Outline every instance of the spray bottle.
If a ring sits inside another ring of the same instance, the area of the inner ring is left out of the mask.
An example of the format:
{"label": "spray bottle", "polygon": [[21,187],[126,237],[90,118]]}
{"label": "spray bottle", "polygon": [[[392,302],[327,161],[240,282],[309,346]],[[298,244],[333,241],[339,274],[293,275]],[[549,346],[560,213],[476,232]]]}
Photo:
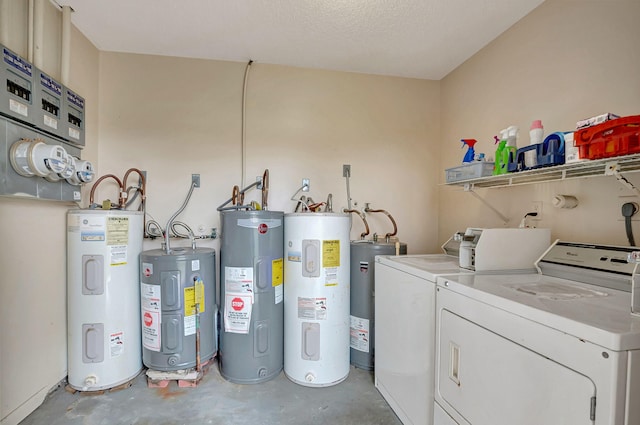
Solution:
{"label": "spray bottle", "polygon": [[471,163],[474,161],[475,157],[474,145],[478,142],[474,139],[461,139],[462,145],[463,143],[462,148],[467,147],[467,151],[463,159],[463,164]]}
{"label": "spray bottle", "polygon": [[500,131],[500,138],[494,136],[495,141],[498,145],[495,155],[495,161],[493,174],[496,175],[505,174],[507,171],[507,164],[504,160],[504,153],[507,142],[507,137],[508,133],[506,128]]}
{"label": "spray bottle", "polygon": [[517,159],[517,136],[519,130],[517,126],[509,126],[505,131],[507,140],[506,145],[503,151],[503,162],[505,170],[505,174],[508,170],[509,164],[515,162]]}

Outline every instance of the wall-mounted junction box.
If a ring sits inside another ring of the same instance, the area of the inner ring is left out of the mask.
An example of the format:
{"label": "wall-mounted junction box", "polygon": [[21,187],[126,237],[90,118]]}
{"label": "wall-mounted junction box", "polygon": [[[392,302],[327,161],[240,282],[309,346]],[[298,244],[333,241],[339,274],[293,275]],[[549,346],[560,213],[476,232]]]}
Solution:
{"label": "wall-mounted junction box", "polygon": [[2,60],[0,68],[0,114],[20,121],[28,124],[35,125],[34,90],[34,66],[15,53],[4,46],[0,45],[2,52]]}

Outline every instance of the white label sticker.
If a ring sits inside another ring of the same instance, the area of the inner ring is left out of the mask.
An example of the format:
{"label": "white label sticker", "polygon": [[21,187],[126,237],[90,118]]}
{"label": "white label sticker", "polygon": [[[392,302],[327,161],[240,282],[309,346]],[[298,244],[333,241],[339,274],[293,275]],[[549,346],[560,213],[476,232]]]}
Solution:
{"label": "white label sticker", "polygon": [[105,241],[106,223],[106,217],[102,216],[90,216],[88,215],[81,218],[80,223],[81,241]]}
{"label": "white label sticker", "polygon": [[10,109],[11,111],[23,116],[28,117],[28,106],[17,101],[13,99],[10,99]]}
{"label": "white label sticker", "polygon": [[187,336],[192,335],[196,333],[196,315],[193,315],[189,316],[185,316],[184,319],[184,336]]}
{"label": "white label sticker", "polygon": [[225,267],[225,294],[249,296],[251,297],[251,303],[253,303],[254,291],[253,268],[239,267]]}
{"label": "white label sticker", "polygon": [[80,131],[77,130],[73,128],[69,128],[69,137],[78,140],[80,139]]}
{"label": "white label sticker", "polygon": [[327,297],[317,298],[308,298],[298,297],[298,319],[325,320],[327,317]]}
{"label": "white label sticker", "polygon": [[110,345],[110,357],[117,357],[123,354],[124,350],[124,331],[119,332],[111,333],[109,337]]}
{"label": "white label sticker", "polygon": [[109,246],[110,250],[110,265],[112,266],[127,265],[127,245],[118,245],[120,246],[112,245],[114,246]]}
{"label": "white label sticker", "polygon": [[81,201],[81,192],[79,191],[74,191],[73,194],[74,201]]}
{"label": "white label sticker", "polygon": [[160,318],[160,312],[143,309],[142,312],[142,342],[144,347],[150,350],[159,352],[161,348]]}
{"label": "white label sticker", "polygon": [[366,352],[368,353],[370,350],[370,343],[369,320],[361,318],[354,316],[350,316],[350,347],[356,350]]}
{"label": "white label sticker", "polygon": [[225,294],[225,303],[224,326],[225,331],[233,333],[245,334],[249,333],[252,309],[252,296],[246,295]]}
{"label": "white label sticker", "polygon": [[191,263],[191,267],[192,271],[199,271],[200,269],[200,261],[198,260],[192,260]]}
{"label": "white label sticker", "polygon": [[55,119],[45,114],[44,117],[43,124],[48,127],[55,129],[59,128],[58,127],[58,120]]}
{"label": "white label sticker", "polygon": [[274,287],[275,293],[275,304],[278,304],[282,302],[283,300],[283,286],[285,285],[279,285]]}
{"label": "white label sticker", "polygon": [[161,334],[160,330],[161,318],[161,286],[141,283],[142,328],[142,342],[144,347],[153,351],[160,351],[161,347]]}
{"label": "white label sticker", "polygon": [[338,285],[337,274],[338,268],[336,267],[328,267],[324,269],[325,273],[325,286],[336,286]]}
{"label": "white label sticker", "polygon": [[141,283],[141,305],[143,310],[147,310],[157,312],[161,311],[161,285],[154,285],[143,283]]}

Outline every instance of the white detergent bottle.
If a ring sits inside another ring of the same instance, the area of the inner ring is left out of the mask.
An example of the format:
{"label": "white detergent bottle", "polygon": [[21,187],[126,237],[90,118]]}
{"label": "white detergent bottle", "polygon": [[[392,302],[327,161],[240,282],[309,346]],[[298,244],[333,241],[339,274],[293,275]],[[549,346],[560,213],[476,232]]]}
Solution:
{"label": "white detergent bottle", "polygon": [[[543,143],[544,137],[544,129],[541,120],[534,120],[531,125],[530,130],[530,145],[534,145]],[[537,149],[533,149],[525,152],[525,167],[530,168],[534,167],[539,164],[537,164]]]}

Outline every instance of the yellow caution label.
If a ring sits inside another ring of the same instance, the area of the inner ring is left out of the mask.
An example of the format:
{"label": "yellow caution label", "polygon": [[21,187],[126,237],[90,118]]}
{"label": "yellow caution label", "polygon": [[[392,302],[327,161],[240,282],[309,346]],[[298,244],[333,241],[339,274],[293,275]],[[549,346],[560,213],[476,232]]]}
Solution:
{"label": "yellow caution label", "polygon": [[205,299],[204,284],[201,278],[195,281],[194,286],[184,288],[184,296],[185,316],[192,316],[196,314],[196,302],[198,305],[199,313],[205,313]]}
{"label": "yellow caution label", "polygon": [[324,240],[322,247],[322,265],[324,268],[331,267],[340,267],[340,240]]}
{"label": "yellow caution label", "polygon": [[272,286],[275,287],[283,284],[283,257],[272,261]]}
{"label": "yellow caution label", "polygon": [[106,239],[106,243],[108,246],[119,245],[125,246],[128,245],[129,219],[128,217],[112,216],[107,217],[106,231],[107,235]]}

